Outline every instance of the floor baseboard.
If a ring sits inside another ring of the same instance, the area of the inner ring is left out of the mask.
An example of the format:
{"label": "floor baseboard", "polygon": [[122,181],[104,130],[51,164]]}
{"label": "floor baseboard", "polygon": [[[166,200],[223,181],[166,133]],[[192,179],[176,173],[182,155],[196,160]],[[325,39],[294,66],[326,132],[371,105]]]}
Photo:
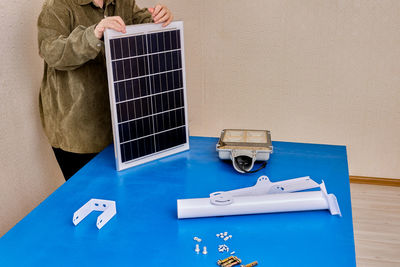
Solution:
{"label": "floor baseboard", "polygon": [[350,183],[367,184],[374,185],[391,186],[395,186],[400,187],[400,179],[380,178],[374,177],[354,176],[350,176]]}

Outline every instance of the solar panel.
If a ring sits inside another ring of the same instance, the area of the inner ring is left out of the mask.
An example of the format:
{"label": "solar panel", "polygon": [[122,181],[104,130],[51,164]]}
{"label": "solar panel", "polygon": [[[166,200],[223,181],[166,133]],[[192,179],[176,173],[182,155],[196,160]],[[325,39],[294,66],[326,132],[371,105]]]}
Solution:
{"label": "solar panel", "polygon": [[105,38],[106,58],[115,152],[117,169],[121,170],[156,159],[189,149],[186,95],[185,68],[183,38],[183,22],[175,21],[166,27],[156,24],[144,24],[127,26],[125,34],[110,30],[106,31]]}

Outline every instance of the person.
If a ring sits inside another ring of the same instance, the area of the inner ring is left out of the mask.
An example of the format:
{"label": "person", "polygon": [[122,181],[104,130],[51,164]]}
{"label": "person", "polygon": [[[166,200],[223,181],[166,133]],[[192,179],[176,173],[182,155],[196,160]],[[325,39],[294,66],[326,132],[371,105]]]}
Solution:
{"label": "person", "polygon": [[112,142],[112,131],[104,47],[103,36],[106,29],[110,29],[126,34],[126,25],[155,22],[167,26],[173,19],[172,13],[166,6],[159,4],[152,8],[142,9],[137,6],[134,0],[46,0],[38,19],[38,36],[39,54],[44,60],[44,73],[40,89],[39,100],[40,115],[43,127],[66,181],[98,153]]}

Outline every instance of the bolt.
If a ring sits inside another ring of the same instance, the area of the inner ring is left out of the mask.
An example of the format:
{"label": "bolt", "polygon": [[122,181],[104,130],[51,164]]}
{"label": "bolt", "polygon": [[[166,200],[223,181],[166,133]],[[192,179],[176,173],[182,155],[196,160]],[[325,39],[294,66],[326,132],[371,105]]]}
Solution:
{"label": "bolt", "polygon": [[203,248],[203,252],[202,252],[205,256],[208,252],[207,253],[207,248],[205,245]]}
{"label": "bolt", "polygon": [[195,251],[198,255],[200,251],[199,244],[196,244]]}

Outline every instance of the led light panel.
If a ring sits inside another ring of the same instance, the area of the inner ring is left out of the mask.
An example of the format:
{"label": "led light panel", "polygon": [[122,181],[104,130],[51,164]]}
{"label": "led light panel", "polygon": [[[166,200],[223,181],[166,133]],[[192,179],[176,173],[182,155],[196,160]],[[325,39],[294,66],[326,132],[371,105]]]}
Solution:
{"label": "led light panel", "polygon": [[127,26],[127,33],[123,34],[110,30],[106,30],[105,39],[107,69],[116,161],[117,170],[121,170],[189,149],[185,71],[183,36],[183,25],[182,21],[176,21],[165,27],[158,24],[144,24]]}

